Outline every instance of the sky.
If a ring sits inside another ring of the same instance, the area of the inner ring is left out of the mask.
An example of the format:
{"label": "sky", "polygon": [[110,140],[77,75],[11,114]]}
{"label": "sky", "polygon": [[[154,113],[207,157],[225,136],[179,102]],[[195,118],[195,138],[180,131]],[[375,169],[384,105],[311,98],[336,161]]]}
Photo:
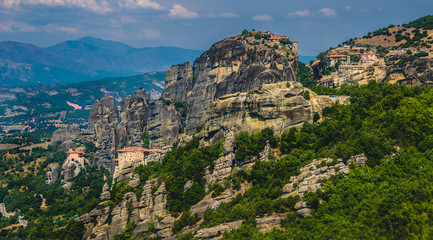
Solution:
{"label": "sky", "polygon": [[243,29],[262,31],[269,30],[276,34],[285,34],[291,39],[299,42],[299,54],[313,56],[348,39],[362,36],[367,33],[392,24],[402,24],[426,15],[433,14],[433,0],[357,0],[304,0],[300,1],[284,0],[176,0],[0,0],[0,41],[16,41],[34,44],[41,47],[47,47],[66,40],[73,40],[88,36],[122,42],[135,47],[173,46],[192,49],[206,50],[216,41],[241,33]]}

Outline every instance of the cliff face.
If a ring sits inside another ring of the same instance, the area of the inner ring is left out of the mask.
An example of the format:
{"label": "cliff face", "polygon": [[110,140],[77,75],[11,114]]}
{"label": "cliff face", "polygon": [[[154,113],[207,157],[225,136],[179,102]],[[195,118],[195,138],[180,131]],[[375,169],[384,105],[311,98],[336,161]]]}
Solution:
{"label": "cliff face", "polygon": [[185,101],[187,98],[187,93],[190,92],[193,85],[193,71],[192,67],[191,62],[186,62],[186,63],[179,65],[172,66],[166,73],[166,77],[165,88],[162,97],[166,99],[172,99],[180,101]]}
{"label": "cliff face", "polygon": [[88,131],[93,137],[95,141],[98,148],[94,160],[94,164],[100,167],[102,166],[112,172],[114,171],[114,159],[116,152],[116,129],[119,119],[119,115],[112,96],[106,96],[95,101],[90,114],[89,118]]}
{"label": "cliff face", "polygon": [[412,61],[407,62],[401,65],[394,65],[401,60],[410,57],[408,54],[401,54],[403,55],[390,56],[385,59],[388,67],[386,80],[391,83],[400,84],[404,84],[408,86],[433,86],[433,58],[422,58],[416,59]]}
{"label": "cliff face", "polygon": [[[299,82],[281,83],[265,84],[246,93],[231,94],[219,97],[207,110],[203,136],[212,143],[224,139],[224,133],[228,131],[238,132],[241,131],[247,131],[251,134],[260,129],[269,128],[273,129],[275,133],[279,135],[284,132],[288,131],[290,127],[302,125],[305,121],[312,121],[314,113],[320,113],[323,107],[332,105],[338,97],[334,98],[323,96],[317,96],[314,92],[310,92],[310,99],[308,100],[303,97],[304,92],[307,91]],[[340,99],[343,103],[345,99]]]}
{"label": "cliff face", "polygon": [[196,127],[202,124],[205,119],[205,110],[214,100],[223,95],[240,92],[246,92],[263,84],[285,81],[296,81],[297,57],[297,52],[296,48],[291,49],[286,47],[285,50],[277,50],[269,48],[263,45],[253,45],[247,44],[237,37],[232,37],[216,43],[207,51],[195,60],[194,65],[194,85],[188,99],[188,109],[186,129],[186,134],[192,134],[196,131]]}
{"label": "cliff face", "polygon": [[[105,97],[96,101],[92,109],[89,119],[89,131],[94,137],[98,147],[95,162],[98,166],[103,166],[113,173],[115,152],[121,146],[134,146],[143,144],[145,133],[149,134],[150,148],[160,148],[171,145],[180,139],[180,134],[184,133],[191,135],[195,133],[197,127],[203,124],[208,117],[206,111],[219,97],[229,94],[244,93],[263,85],[287,81],[296,81],[297,59],[297,49],[294,45],[275,42],[276,48],[266,44],[251,44],[252,39],[245,39],[235,36],[223,40],[214,44],[211,48],[196,59],[193,67],[190,62],[171,67],[166,73],[166,86],[161,99],[150,103],[146,93],[143,89],[135,92],[133,96],[127,96],[122,100],[119,113],[112,97]],[[179,107],[178,102],[183,103],[187,102],[186,106]],[[298,120],[307,122],[311,117]],[[119,114],[121,119],[119,124]]]}
{"label": "cliff face", "polygon": [[149,98],[146,93],[144,89],[135,92],[133,97],[129,96],[124,98],[121,103],[121,116],[122,120],[117,127],[117,138],[118,142],[130,146],[130,145],[134,146],[142,144],[143,136],[143,127],[147,125],[147,120],[149,112],[148,110],[149,102]]}

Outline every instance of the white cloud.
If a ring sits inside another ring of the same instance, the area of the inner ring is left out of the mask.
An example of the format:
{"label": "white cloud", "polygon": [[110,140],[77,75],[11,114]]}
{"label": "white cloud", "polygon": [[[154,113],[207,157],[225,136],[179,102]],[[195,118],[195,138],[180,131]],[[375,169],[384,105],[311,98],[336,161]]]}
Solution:
{"label": "white cloud", "polygon": [[255,15],[257,16],[253,16],[252,19],[252,20],[257,21],[271,21],[273,20],[272,16],[268,15]]}
{"label": "white cloud", "polygon": [[94,12],[98,14],[104,14],[113,11],[110,7],[109,3],[104,0],[96,1],[98,0],[0,0],[0,6],[7,8],[11,8],[24,5],[35,5],[58,6],[62,6],[80,8],[88,10]]}
{"label": "white cloud", "polygon": [[300,11],[291,12],[287,14],[287,17],[308,17],[312,15],[310,11],[308,10],[298,10]]}
{"label": "white cloud", "polygon": [[329,8],[323,8],[318,11],[321,15],[322,14],[323,17],[333,17],[337,16],[337,13],[333,10]]}
{"label": "white cloud", "polygon": [[56,24],[49,24],[44,27],[45,32],[49,33],[57,31],[58,32],[64,32],[70,34],[76,34],[80,32],[77,28],[64,26],[59,26]]}
{"label": "white cloud", "polygon": [[156,40],[161,39],[161,33],[159,31],[152,29],[141,29],[141,33],[140,37],[142,37],[148,40]]}
{"label": "white cloud", "polygon": [[20,0],[0,0],[0,6],[4,8],[11,8],[15,6],[18,6],[20,4]]}
{"label": "white cloud", "polygon": [[126,8],[133,9],[145,8],[157,10],[162,10],[165,8],[158,3],[154,1],[148,0],[122,0],[118,2],[119,6]]}
{"label": "white cloud", "polygon": [[210,13],[206,14],[207,17],[212,18],[237,18],[241,17],[237,14],[229,12],[223,12],[221,13]]}
{"label": "white cloud", "polygon": [[52,24],[36,26],[30,25],[24,22],[12,21],[2,21],[4,22],[0,22],[0,32],[23,32],[27,33],[40,32],[52,33],[53,32],[64,32],[70,34],[76,34],[80,32],[77,28],[65,26],[60,26],[56,24]]}
{"label": "white cloud", "polygon": [[189,11],[181,5],[179,4],[174,4],[173,7],[168,14],[171,18],[178,19],[190,19],[199,18],[200,16],[199,14],[195,12]]}
{"label": "white cloud", "polygon": [[352,10],[352,7],[348,5],[345,7],[345,10],[349,11]]}
{"label": "white cloud", "polygon": [[9,21],[4,21],[0,22],[0,32],[28,32],[28,33],[32,32],[36,32],[40,31],[37,27],[29,25],[29,24],[23,22],[11,21],[7,20]]}

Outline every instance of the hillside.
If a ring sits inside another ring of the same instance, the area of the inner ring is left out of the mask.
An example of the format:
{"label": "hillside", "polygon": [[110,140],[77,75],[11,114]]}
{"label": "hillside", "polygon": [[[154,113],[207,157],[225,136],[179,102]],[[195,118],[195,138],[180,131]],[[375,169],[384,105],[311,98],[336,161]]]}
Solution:
{"label": "hillside", "polygon": [[433,16],[429,15],[413,21],[407,24],[399,25],[391,25],[368,34],[364,37],[352,39],[344,42],[337,47],[331,48],[317,56],[318,60],[311,65],[312,69],[312,73],[318,85],[323,85],[331,87],[340,87],[344,84],[356,83],[361,84],[366,84],[372,80],[383,81],[395,84],[404,84],[408,86],[431,86],[433,83],[433,56],[432,52],[433,34]]}
{"label": "hillside", "polygon": [[41,48],[34,45],[16,42],[0,42],[0,87],[8,87],[27,86],[37,84],[59,84],[80,82],[99,79],[106,77],[123,77],[142,74],[146,72],[161,71],[165,71],[172,65],[192,60],[199,55],[202,51],[184,49],[172,47],[140,48],[134,48],[119,42],[109,41],[89,37],[78,39],[79,40],[63,42],[48,48]]}
{"label": "hillside", "polygon": [[367,46],[376,47],[380,46],[393,49],[410,49],[413,51],[420,51],[429,52],[433,50],[433,15],[429,15],[402,25],[390,25],[387,27],[377,30],[362,37],[342,43],[358,47],[363,47]]}
{"label": "hillside", "polygon": [[87,125],[88,117],[91,108],[95,100],[107,95],[113,95],[118,103],[125,97],[144,87],[151,100],[155,100],[159,98],[164,88],[165,74],[158,72],[130,77],[118,78],[110,78],[72,84],[54,85],[37,85],[13,88],[6,88],[0,89],[0,124],[3,133],[9,133],[24,131],[35,131],[52,130],[65,124],[77,124],[82,127]]}

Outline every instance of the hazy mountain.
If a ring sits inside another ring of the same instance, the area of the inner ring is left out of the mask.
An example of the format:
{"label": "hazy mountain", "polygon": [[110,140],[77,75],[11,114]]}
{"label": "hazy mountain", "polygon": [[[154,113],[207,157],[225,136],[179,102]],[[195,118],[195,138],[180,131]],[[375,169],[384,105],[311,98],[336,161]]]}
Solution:
{"label": "hazy mountain", "polygon": [[98,79],[105,77],[116,77],[136,75],[147,72],[167,70],[170,66],[188,61],[194,60],[202,52],[198,50],[191,50],[173,47],[135,48],[122,43],[98,39],[90,37],[86,37],[73,41],[68,41],[46,48],[41,48],[34,45],[16,42],[0,42],[0,87],[11,87],[38,84],[54,84],[79,82]]}

